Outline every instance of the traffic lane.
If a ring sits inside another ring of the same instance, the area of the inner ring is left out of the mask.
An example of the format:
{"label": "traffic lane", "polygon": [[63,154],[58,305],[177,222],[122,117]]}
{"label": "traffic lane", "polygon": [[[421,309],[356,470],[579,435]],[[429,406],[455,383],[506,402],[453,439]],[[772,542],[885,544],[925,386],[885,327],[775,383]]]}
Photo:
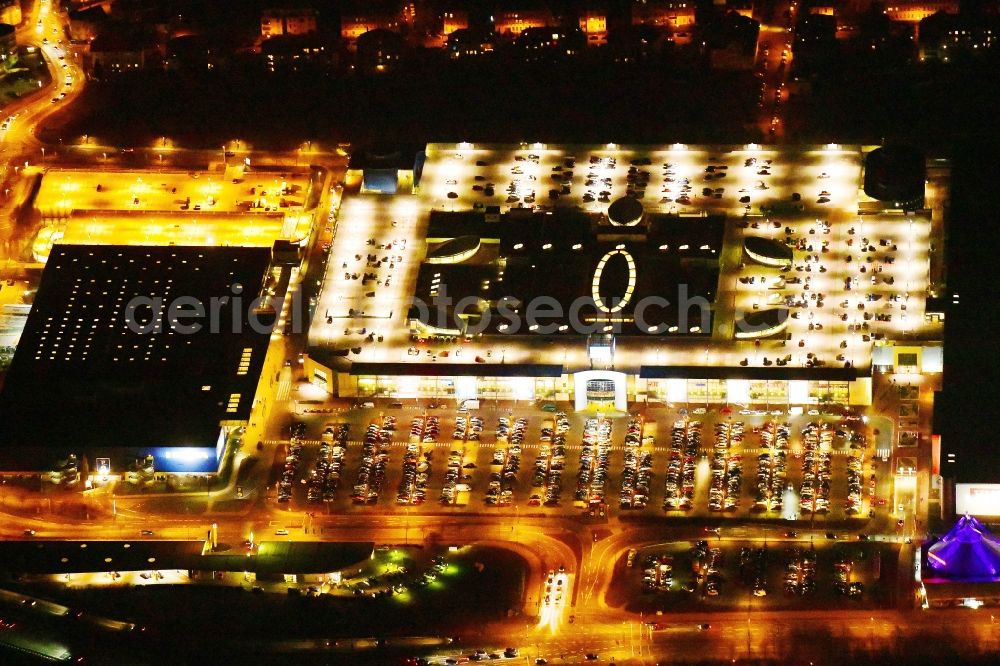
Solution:
{"label": "traffic lane", "polygon": [[[36,9],[33,2],[32,7],[17,29],[19,43],[32,45],[45,50],[49,46],[42,43],[42,39],[48,39],[51,35],[55,34],[57,40],[65,37],[66,23],[62,20],[63,16],[56,12],[47,11],[47,6]],[[82,69],[74,64],[75,60],[70,60],[70,65],[74,72],[74,76],[82,75]],[[66,51],[75,55],[75,50],[70,46]],[[50,66],[53,60],[59,63],[58,57],[49,60]],[[36,13],[39,14],[36,22]],[[42,31],[38,30],[40,24]],[[55,28],[55,33],[51,32]]]}
{"label": "traffic lane", "polygon": [[[643,655],[673,659],[724,660],[749,658],[826,660],[831,652],[846,646],[868,650],[899,646],[898,641],[920,640],[936,630],[938,635],[963,636],[953,646],[975,654],[985,645],[996,646],[995,625],[989,616],[965,611],[900,614],[895,612],[840,611],[836,612],[803,611],[799,612],[755,612],[749,619],[746,613],[694,615],[682,622],[668,621],[668,630],[638,630],[638,618],[578,613],[572,631],[555,634],[525,633],[508,627],[492,625],[482,633],[496,638],[506,636],[506,643],[522,646],[521,656],[546,658],[549,663],[579,663],[585,653],[596,653],[606,662],[613,656],[621,663],[629,663],[628,658]],[[697,625],[709,623],[709,630],[699,632]],[[632,637],[624,624],[633,623]]]}
{"label": "traffic lane", "polygon": [[[317,537],[303,533],[301,529],[307,517],[305,513],[274,509],[256,509],[241,516],[219,515],[208,516],[150,515],[121,508],[124,503],[119,497],[119,512],[113,524],[71,520],[63,517],[49,519],[9,517],[0,531],[8,539],[78,538],[172,539],[200,538],[213,522],[218,525],[221,534],[242,540],[253,529],[258,535],[273,534],[275,529],[286,528],[293,532],[288,538],[312,540]],[[352,515],[316,515],[310,518],[310,524],[328,538],[341,535],[354,536],[366,529],[382,531],[393,538],[401,538],[404,529],[418,526],[428,531],[466,530],[472,533],[481,528],[489,528],[494,536],[510,536],[510,525],[498,524],[495,517],[487,515],[436,515],[360,512]],[[699,522],[681,526],[661,525],[636,527],[613,537],[606,549],[623,546],[622,541],[630,540],[633,548],[672,541],[702,539],[745,540],[750,539],[802,543],[812,540],[826,540],[825,534],[832,528],[798,529],[794,538],[767,526],[722,526],[720,536],[707,535]],[[590,526],[581,526],[576,520],[524,515],[518,518],[518,535],[540,532],[560,541],[578,533],[581,541],[589,542]],[[854,533],[858,528],[832,530],[841,537]],[[23,529],[35,529],[34,536],[25,537]],[[141,535],[142,528],[154,531],[154,536]]]}
{"label": "traffic lane", "polygon": [[[423,519],[411,522],[406,516],[382,517],[380,527],[372,527],[372,519],[345,520],[340,517],[319,517],[307,521],[304,516],[276,516],[265,523],[254,521],[219,523],[219,541],[234,546],[252,534],[259,540],[315,540],[317,524],[323,539],[342,539],[346,540],[371,539],[378,543],[395,544],[404,542],[407,532],[413,534],[412,522],[435,535],[438,542],[465,545],[476,543],[487,543],[509,547],[524,548],[542,558],[530,567],[536,585],[545,571],[565,565],[570,572],[576,569],[572,553],[563,541],[568,535],[568,529],[552,530],[548,520],[541,525],[531,525],[537,521],[527,520],[528,527],[512,537],[505,526],[475,524],[466,520],[444,519]],[[136,521],[131,532],[120,527],[118,532],[105,529],[103,533],[85,535],[90,538],[128,538],[128,533],[135,534],[140,524],[153,529],[156,536],[151,538],[197,538],[204,533],[205,523],[180,527],[167,528],[154,521],[147,520],[142,522]],[[643,542],[653,542],[655,535],[662,534],[664,528],[650,528],[634,535],[635,545],[641,547]],[[700,538],[704,534],[692,526],[686,529],[689,539]],[[607,561],[608,578],[616,559]],[[302,526],[312,526],[312,536],[307,534]],[[288,535],[276,535],[281,530],[287,531]],[[574,583],[585,584],[582,578]],[[741,536],[739,540],[746,541],[747,536]],[[590,603],[584,602],[581,607],[586,607]],[[528,592],[534,589],[529,583]],[[603,592],[603,582],[598,589]],[[68,534],[64,537],[80,536]]]}
{"label": "traffic lane", "polygon": [[[84,79],[82,69],[73,61],[67,63],[65,68],[55,63],[62,63],[53,49],[41,47],[52,79],[52,85],[40,90],[30,98],[24,100],[24,106],[13,106],[14,112],[19,113],[21,131],[15,136],[6,137],[9,141],[13,139],[22,142],[27,149],[39,149],[42,145],[35,133],[35,129],[38,125],[78,97],[82,92]],[[67,73],[71,75],[73,85],[65,90],[65,77]],[[62,92],[67,93],[64,98],[59,96]],[[53,92],[58,96],[51,98]],[[51,99],[57,100],[54,104]]]}

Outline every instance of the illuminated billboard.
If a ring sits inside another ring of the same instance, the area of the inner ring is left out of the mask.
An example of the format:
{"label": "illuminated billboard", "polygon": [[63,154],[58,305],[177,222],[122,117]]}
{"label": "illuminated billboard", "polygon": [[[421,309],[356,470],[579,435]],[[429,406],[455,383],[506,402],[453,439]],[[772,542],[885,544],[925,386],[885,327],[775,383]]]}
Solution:
{"label": "illuminated billboard", "polygon": [[956,487],[956,514],[961,515],[967,514],[975,516],[1000,516],[1000,484],[966,484],[958,483]]}

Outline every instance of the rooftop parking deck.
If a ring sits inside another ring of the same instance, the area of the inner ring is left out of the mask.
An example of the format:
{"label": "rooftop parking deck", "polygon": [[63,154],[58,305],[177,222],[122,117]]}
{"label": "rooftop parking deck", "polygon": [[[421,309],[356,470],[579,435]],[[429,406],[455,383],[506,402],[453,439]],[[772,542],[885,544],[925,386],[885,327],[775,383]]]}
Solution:
{"label": "rooftop parking deck", "polygon": [[35,204],[44,222],[34,241],[33,254],[37,261],[46,262],[54,243],[87,244],[221,246],[269,247],[278,239],[298,241],[308,235],[311,219],[303,210],[308,183],[308,174],[272,172],[227,173],[234,178],[227,180],[219,173],[143,171],[139,172],[59,170],[44,173]]}
{"label": "rooftop parking deck", "polygon": [[52,169],[45,173],[35,204],[45,217],[62,217],[73,211],[111,211],[118,210],[152,212],[185,210],[193,212],[199,210],[236,213],[259,212],[280,212],[303,205],[308,178],[306,174],[267,172],[250,172],[228,180],[220,173],[141,171],[95,171]]}
{"label": "rooftop parking deck", "polygon": [[[941,251],[942,240],[933,238],[929,213],[892,211],[859,214],[865,148],[837,145],[778,148],[757,146],[553,146],[537,144],[499,147],[430,144],[418,194],[348,196],[345,201],[311,335],[312,346],[360,350],[349,358],[366,362],[407,362],[412,342],[406,316],[417,288],[420,266],[430,246],[425,240],[432,211],[484,211],[488,205],[517,213],[496,223],[521,217],[523,207],[543,214],[563,207],[600,216],[616,200],[626,195],[641,201],[646,217],[669,214],[681,225],[709,216],[725,216],[720,269],[713,309],[711,339],[685,340],[686,329],[667,336],[618,335],[614,360],[616,368],[631,371],[645,365],[748,367],[870,367],[873,346],[884,340],[939,339],[942,322],[924,316],[932,253]],[[591,365],[584,335],[557,343],[542,335],[496,335],[478,336],[435,362],[554,363],[571,371]],[[792,251],[791,266],[767,266],[747,256],[743,246],[748,237],[772,240]],[[774,308],[788,308],[787,324],[762,336],[737,336],[740,322],[761,318],[749,314]],[[435,242],[447,241],[447,218],[440,216],[434,222]],[[467,221],[455,227],[459,238],[479,225]],[[559,275],[559,262],[537,269]]]}

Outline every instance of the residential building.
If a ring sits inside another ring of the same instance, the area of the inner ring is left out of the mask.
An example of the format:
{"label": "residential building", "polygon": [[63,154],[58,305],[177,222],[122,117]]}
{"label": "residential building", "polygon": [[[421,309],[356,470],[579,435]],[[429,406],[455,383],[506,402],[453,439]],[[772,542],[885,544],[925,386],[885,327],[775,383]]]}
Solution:
{"label": "residential building", "polygon": [[341,12],[341,38],[352,44],[361,35],[367,32],[379,29],[399,32],[403,25],[401,13],[389,5],[363,6],[359,4]]}
{"label": "residential building", "polygon": [[262,44],[261,48],[267,69],[270,73],[281,72],[294,72],[324,70],[329,68],[336,64],[335,51],[316,35],[309,35],[295,36],[287,35],[267,40]]}
{"label": "residential building", "polygon": [[579,29],[541,28],[527,28],[519,34],[515,41],[518,52],[523,56],[529,59],[540,56],[565,55],[574,55],[580,52],[587,44],[586,36]]}
{"label": "residential building", "polygon": [[996,46],[1000,33],[1000,16],[994,15],[975,16],[966,14],[953,14],[940,12],[926,18],[919,23],[918,36],[919,57],[921,61],[929,61],[950,62],[961,56],[966,57],[983,53]]}
{"label": "residential building", "polygon": [[358,37],[356,45],[356,63],[359,70],[367,72],[385,72],[397,65],[401,58],[404,47],[404,41],[401,34],[388,30],[379,28],[365,33]]}
{"label": "residential building", "polygon": [[677,29],[692,25],[695,21],[695,3],[691,1],[682,1],[678,2],[665,0],[637,0],[631,4],[631,21],[633,25],[641,25],[669,29]]}
{"label": "residential building", "polygon": [[495,33],[468,28],[457,30],[448,35],[446,47],[452,59],[480,56],[494,51],[497,37]]}
{"label": "residential building", "polygon": [[754,5],[753,0],[724,0],[720,2],[717,0],[715,4],[723,9],[727,12],[734,12],[742,16],[749,18],[753,18]]}
{"label": "residential building", "polygon": [[236,46],[230,43],[217,34],[180,34],[167,41],[165,64],[165,69],[194,71],[201,70],[210,70],[226,65],[230,56],[235,52]]}
{"label": "residential building", "polygon": [[74,10],[68,13],[69,32],[71,40],[75,42],[89,42],[93,40],[104,25],[108,20],[108,16],[101,6],[95,6],[84,9]]}
{"label": "residential building", "polygon": [[317,13],[315,9],[309,8],[273,8],[263,10],[261,16],[261,36],[265,39],[286,35],[293,36],[312,34],[317,32]]}
{"label": "residential building", "polygon": [[954,15],[959,12],[959,0],[890,0],[886,5],[883,11],[891,20],[914,23],[918,23],[924,19],[938,12],[946,12]]}
{"label": "residential building", "polygon": [[[646,60],[660,50],[665,40],[663,32],[650,26],[636,25],[625,25],[617,28],[609,32],[607,46],[612,58],[616,62],[632,62]],[[668,39],[682,33],[670,33]]]}
{"label": "residential building", "polygon": [[794,65],[801,69],[830,62],[834,55],[836,48],[836,32],[837,22],[835,17],[823,14],[807,14],[798,19],[796,26],[793,44],[793,51],[795,55]]}
{"label": "residential building", "polygon": [[4,23],[16,26],[20,24],[22,20],[22,14],[20,0],[0,0],[0,23]]}
{"label": "residential building", "polygon": [[498,10],[494,16],[494,30],[498,35],[511,36],[516,36],[528,28],[554,27],[556,23],[553,15],[548,6],[541,4],[520,3],[515,5],[514,9]]}
{"label": "residential building", "polygon": [[832,3],[818,3],[810,6],[808,9],[808,13],[814,15],[837,16],[837,8]]}
{"label": "residential building", "polygon": [[713,67],[718,69],[747,70],[753,68],[756,58],[758,39],[760,31],[760,22],[735,12],[731,12],[711,25],[704,35],[709,51],[710,60]]}
{"label": "residential building", "polygon": [[91,42],[86,62],[95,79],[143,69],[151,66],[158,66],[161,62],[158,46],[152,35],[133,26],[118,24],[108,24]]}
{"label": "residential building", "polygon": [[442,34],[446,36],[460,29],[467,29],[469,26],[469,19],[468,12],[463,9],[458,9],[450,8],[443,11],[441,15]]}
{"label": "residential building", "polygon": [[607,42],[608,28],[607,23],[607,12],[601,8],[593,7],[587,7],[580,10],[578,18],[579,28],[586,37],[588,45],[605,45]]}

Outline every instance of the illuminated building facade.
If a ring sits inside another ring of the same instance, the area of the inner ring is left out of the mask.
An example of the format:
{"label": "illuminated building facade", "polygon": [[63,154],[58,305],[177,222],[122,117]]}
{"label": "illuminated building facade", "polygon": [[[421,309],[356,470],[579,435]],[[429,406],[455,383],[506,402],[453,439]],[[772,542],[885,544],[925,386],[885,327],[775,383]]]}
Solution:
{"label": "illuminated building facade", "polygon": [[884,14],[894,21],[916,23],[938,12],[944,12],[954,14],[959,11],[959,2],[955,0],[917,0],[909,2],[888,2],[883,10]]}
{"label": "illuminated building facade", "polygon": [[631,4],[631,19],[632,25],[639,25],[670,29],[684,28],[695,23],[695,6],[693,2],[681,2],[650,0],[637,0]]}
{"label": "illuminated building facade", "polygon": [[586,35],[588,45],[606,45],[608,29],[606,12],[597,8],[585,8],[579,11],[578,21],[580,30]]}
{"label": "illuminated building facade", "polygon": [[554,23],[554,18],[551,12],[547,7],[539,6],[535,7],[528,7],[512,10],[505,10],[497,12],[494,17],[494,29],[497,34],[504,35],[517,36],[526,29],[552,27]]}
{"label": "illuminated building facade", "polygon": [[265,39],[280,36],[298,36],[316,33],[317,29],[317,14],[315,10],[308,8],[284,8],[280,9],[265,9],[261,15],[261,36]]}
{"label": "illuminated building facade", "polygon": [[938,608],[961,607],[976,609],[983,606],[994,607],[1000,605],[1000,540],[981,522],[974,516],[964,514],[943,536],[931,538],[920,550],[917,577],[924,606]]}

